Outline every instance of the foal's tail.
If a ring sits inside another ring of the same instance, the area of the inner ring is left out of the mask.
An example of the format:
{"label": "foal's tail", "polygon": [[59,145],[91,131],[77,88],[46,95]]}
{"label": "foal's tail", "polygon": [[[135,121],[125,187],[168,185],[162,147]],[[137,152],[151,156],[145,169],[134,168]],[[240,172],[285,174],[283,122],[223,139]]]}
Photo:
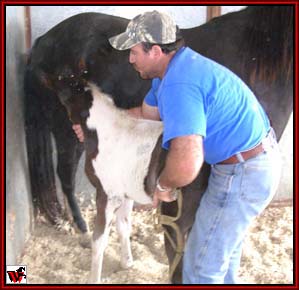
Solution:
{"label": "foal's tail", "polygon": [[25,71],[24,88],[25,102],[24,100],[25,114],[25,124],[26,140],[31,190],[35,216],[39,211],[44,214],[54,225],[62,215],[62,208],[58,201],[55,182],[55,176],[52,157],[51,120],[51,93],[40,81],[36,71],[28,64]]}

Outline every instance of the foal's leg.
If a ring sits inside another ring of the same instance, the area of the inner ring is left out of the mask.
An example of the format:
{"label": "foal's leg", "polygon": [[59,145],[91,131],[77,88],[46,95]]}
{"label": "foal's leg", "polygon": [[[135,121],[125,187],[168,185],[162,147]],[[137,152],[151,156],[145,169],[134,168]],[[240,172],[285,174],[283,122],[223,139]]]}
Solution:
{"label": "foal's leg", "polygon": [[127,268],[131,267],[133,263],[133,259],[131,251],[130,237],[131,231],[131,215],[133,207],[134,201],[130,199],[125,198],[124,202],[122,204],[118,210],[116,212],[117,219],[116,220],[116,224],[118,233],[120,238],[121,248],[121,267],[126,269]]}
{"label": "foal's leg", "polygon": [[92,239],[92,252],[91,271],[89,281],[92,284],[97,283],[101,283],[101,279],[103,259],[104,251],[107,246],[110,231],[114,213],[122,204],[122,200],[118,198],[112,198],[108,197],[104,194],[97,193],[97,198],[96,202],[97,206],[97,213],[95,223],[95,227]]}

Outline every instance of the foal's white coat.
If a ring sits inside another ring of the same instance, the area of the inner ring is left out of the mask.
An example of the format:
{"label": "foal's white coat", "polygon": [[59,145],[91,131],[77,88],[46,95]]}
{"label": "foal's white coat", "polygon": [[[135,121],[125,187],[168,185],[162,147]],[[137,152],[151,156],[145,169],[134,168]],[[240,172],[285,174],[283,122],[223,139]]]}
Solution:
{"label": "foal's white coat", "polygon": [[107,245],[111,222],[115,211],[117,216],[117,229],[120,236],[121,248],[121,266],[126,267],[131,266],[133,260],[131,252],[130,241],[131,222],[130,217],[133,205],[133,201],[143,204],[147,204],[152,203],[152,198],[147,195],[144,189],[144,179],[147,175],[152,153],[154,149],[158,139],[162,132],[162,122],[140,119],[136,119],[130,116],[124,111],[115,107],[111,98],[103,93],[94,85],[90,85],[93,97],[93,102],[89,112],[90,115],[87,120],[87,126],[91,129],[95,129],[98,137],[98,155],[91,161],[96,175],[99,179],[108,198],[105,214],[106,220],[105,229],[102,235],[92,241],[92,261],[90,283],[100,283],[104,251]]}

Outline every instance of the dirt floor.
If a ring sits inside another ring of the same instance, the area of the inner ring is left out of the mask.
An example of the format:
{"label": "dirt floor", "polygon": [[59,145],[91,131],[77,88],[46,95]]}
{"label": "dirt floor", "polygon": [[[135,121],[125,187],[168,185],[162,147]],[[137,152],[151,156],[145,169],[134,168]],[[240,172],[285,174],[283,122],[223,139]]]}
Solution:
{"label": "dirt floor", "polygon": [[[27,244],[23,256],[19,259],[18,264],[27,265],[27,283],[38,284],[86,284],[88,279],[91,261],[91,249],[86,244],[87,239],[74,231],[73,227],[66,223],[62,224],[60,229],[55,228],[39,218],[31,237]],[[282,207],[269,207],[259,216],[251,227],[244,244],[240,273],[240,283],[267,284],[284,284],[293,283],[293,207],[289,206]],[[120,247],[114,224],[111,232],[108,247],[105,252],[103,270],[103,284],[168,284],[168,269],[167,260],[164,250],[163,235],[161,230],[154,227],[152,209],[142,211],[134,211],[132,219],[133,225],[131,239],[134,264],[130,269],[124,270],[119,267],[119,255]],[[95,207],[94,203],[85,204],[81,201],[81,208],[91,230],[93,226],[93,221],[95,214]]]}

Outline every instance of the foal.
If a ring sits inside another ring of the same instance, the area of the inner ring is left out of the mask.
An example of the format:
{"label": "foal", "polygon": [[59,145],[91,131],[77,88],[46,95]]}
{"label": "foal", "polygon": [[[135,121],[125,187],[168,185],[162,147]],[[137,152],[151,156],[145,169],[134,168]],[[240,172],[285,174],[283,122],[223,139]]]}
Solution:
{"label": "foal", "polygon": [[[116,108],[111,98],[100,91],[96,86],[91,84],[89,87],[93,98],[92,103],[87,120],[87,127],[92,130],[95,130],[98,138],[98,154],[90,161],[94,170],[93,174],[98,178],[97,195],[96,203],[97,207],[97,213],[95,227],[92,240],[92,259],[90,283],[100,283],[104,251],[107,245],[110,228],[114,213],[117,217],[116,222],[121,244],[121,264],[124,268],[131,266],[133,260],[130,245],[130,237],[131,225],[130,216],[133,205],[133,201],[143,204],[147,204],[152,203],[152,198],[150,192],[146,192],[146,182],[154,149],[158,146],[157,142],[162,132],[162,122],[140,119],[136,119],[130,116],[123,110]],[[154,177],[151,182],[155,183]]]}

